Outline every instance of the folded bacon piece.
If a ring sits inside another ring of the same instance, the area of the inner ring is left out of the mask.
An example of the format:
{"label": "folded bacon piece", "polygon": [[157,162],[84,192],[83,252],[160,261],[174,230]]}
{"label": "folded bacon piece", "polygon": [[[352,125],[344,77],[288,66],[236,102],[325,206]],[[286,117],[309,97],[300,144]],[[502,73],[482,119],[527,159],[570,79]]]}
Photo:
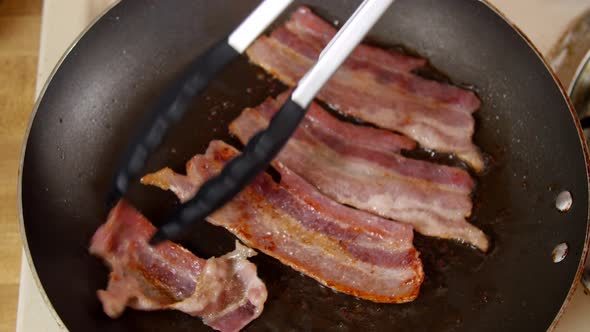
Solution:
{"label": "folded bacon piece", "polygon": [[[226,228],[246,244],[275,258],[297,270],[338,291],[377,302],[396,303],[412,301],[417,297],[424,275],[418,251],[412,246],[413,234],[411,226],[394,222],[341,205],[326,197],[297,175],[277,164],[282,176],[279,185],[266,173],[262,174],[229,203],[206,219],[209,223]],[[146,176],[141,181],[145,184],[155,185],[166,190],[172,190],[183,202],[193,196],[198,188],[205,180],[218,173],[226,162],[238,154],[236,149],[220,141],[212,141],[205,155],[194,156],[187,164],[187,175],[180,175],[167,168]]]}
{"label": "folded bacon piece", "polygon": [[[480,107],[480,100],[470,91],[446,84],[422,78],[408,71],[424,64],[423,60],[397,54],[366,45],[361,45],[356,50],[318,94],[318,98],[340,111],[383,128],[400,132],[415,140],[426,148],[457,155],[477,171],[483,170],[484,162],[479,150],[472,142],[475,123],[472,113]],[[294,86],[319,57],[319,53],[336,32],[334,28],[316,16],[307,7],[300,7],[286,24],[273,31],[270,37],[262,36],[247,50],[247,54],[252,62],[260,66],[288,85]]]}
{"label": "folded bacon piece", "polygon": [[90,252],[104,260],[111,269],[107,290],[99,290],[98,295],[106,314],[112,318],[119,317],[127,306],[139,310],[150,310],[172,309],[179,310],[193,316],[200,316],[204,323],[217,330],[224,332],[238,331],[260,315],[267,297],[267,291],[263,282],[258,278],[256,266],[246,259],[256,254],[253,250],[236,243],[236,250],[221,257],[205,260],[197,257],[177,244],[167,241],[153,248],[147,242],[155,231],[154,226],[136,210],[124,201],[120,201],[110,213],[107,222],[98,229],[91,240]]}
{"label": "folded bacon piece", "polygon": [[[474,182],[468,173],[461,169],[404,157],[396,152],[403,146],[392,144],[389,151],[386,144],[378,144],[392,134],[386,131],[345,123],[335,118],[313,102],[303,122],[275,160],[281,163],[318,188],[323,193],[339,202],[392,219],[412,225],[420,233],[431,236],[454,239],[474,245],[484,251],[488,249],[488,240],[483,232],[465,220],[471,213],[472,203],[470,195],[474,188]],[[288,93],[283,93],[275,99],[270,98],[255,108],[248,108],[230,124],[230,132],[245,143],[257,132],[267,127],[270,119],[288,97]]]}

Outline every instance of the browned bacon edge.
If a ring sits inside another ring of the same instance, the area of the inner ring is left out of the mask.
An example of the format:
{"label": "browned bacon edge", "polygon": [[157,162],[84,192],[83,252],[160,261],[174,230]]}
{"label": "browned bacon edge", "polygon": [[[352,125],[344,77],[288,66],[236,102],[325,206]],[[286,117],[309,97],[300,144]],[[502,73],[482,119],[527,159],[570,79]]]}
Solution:
{"label": "browned bacon edge", "polygon": [[179,310],[193,316],[200,316],[204,323],[217,330],[224,332],[238,331],[260,315],[267,297],[265,284],[258,278],[256,266],[246,259],[256,254],[253,250],[236,243],[236,250],[221,257],[205,260],[197,257],[182,247],[169,241],[162,243],[155,248],[146,243],[155,231],[154,226],[134,208],[122,200],[110,212],[107,222],[98,229],[92,238],[90,248],[92,254],[103,259],[111,269],[107,290],[97,291],[105,313],[112,318],[119,317],[127,306],[139,310],[153,310],[170,309]]}
{"label": "browned bacon edge", "polygon": [[[226,228],[247,244],[275,258],[297,270],[338,291],[377,302],[396,303],[412,301],[417,297],[424,275],[418,252],[412,245],[413,233],[411,227],[343,206],[326,197],[298,176],[287,169],[279,167],[282,177],[278,185],[268,174],[262,174],[235,198],[207,219],[210,223]],[[183,201],[191,198],[206,179],[218,173],[226,162],[238,154],[236,149],[220,141],[212,141],[205,155],[194,156],[187,164],[187,176],[180,175],[167,168],[141,178],[143,183],[174,191]]]}
{"label": "browned bacon edge", "polygon": [[[400,132],[415,140],[424,147],[442,152],[453,153],[465,161],[478,172],[483,170],[485,165],[479,149],[471,142],[475,124],[472,113],[480,107],[480,100],[470,91],[422,78],[408,71],[410,60],[403,61],[406,57],[365,45],[361,45],[318,94],[318,98],[340,111],[383,128]],[[262,36],[246,51],[252,62],[262,67],[288,85],[293,86],[312,65],[335,30],[304,7],[296,11],[288,22],[274,31],[270,37]]]}
{"label": "browned bacon edge", "polygon": [[[404,157],[376,144],[369,144],[365,141],[350,139],[342,135],[344,123],[331,116],[318,105],[312,103],[306,116],[293,136],[275,160],[280,162],[316,187],[327,196],[339,202],[398,221],[410,224],[419,232],[426,235],[452,239],[473,245],[485,252],[490,245],[485,234],[476,227],[465,220],[471,213],[472,208],[471,193],[474,188],[474,182],[467,172],[461,169]],[[245,143],[257,132],[267,126],[271,118],[288,96],[287,92],[280,95],[275,99],[269,98],[259,106],[245,109],[240,116],[230,124],[230,132]],[[365,127],[348,124],[362,137],[362,131],[371,129]],[[393,151],[399,150],[393,145]]]}

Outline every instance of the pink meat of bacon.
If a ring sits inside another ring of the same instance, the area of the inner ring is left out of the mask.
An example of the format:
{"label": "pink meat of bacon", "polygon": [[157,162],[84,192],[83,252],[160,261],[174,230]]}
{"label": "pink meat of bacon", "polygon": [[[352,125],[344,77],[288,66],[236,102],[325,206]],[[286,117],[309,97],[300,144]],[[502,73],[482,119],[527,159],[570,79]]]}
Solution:
{"label": "pink meat of bacon", "polygon": [[[480,102],[473,92],[450,85],[425,79],[412,73],[411,70],[424,65],[424,60],[398,54],[362,44],[353,53],[346,62],[318,94],[318,98],[344,113],[383,128],[399,132],[417,141],[421,146],[442,152],[455,154],[466,162],[478,172],[483,170],[484,162],[479,150],[472,142],[475,124],[472,113],[479,108]],[[261,36],[247,51],[250,60],[278,78],[287,85],[294,86],[298,81],[316,61],[322,49],[334,35],[336,31],[332,26],[315,15],[307,7],[299,7],[286,24],[278,28],[269,36]]]}
{"label": "pink meat of bacon", "polygon": [[[377,302],[396,303],[412,301],[417,297],[424,275],[419,254],[412,244],[413,232],[410,226],[394,222],[341,205],[326,197],[294,173],[278,164],[277,169],[281,174],[281,180],[278,184],[266,173],[262,174],[229,203],[206,219],[209,223],[226,228],[248,245],[273,257],[335,290]],[[155,185],[166,190],[172,190],[183,202],[191,198],[203,182],[220,171],[224,164],[240,152],[221,141],[212,141],[205,155],[194,156],[187,164],[187,175],[180,175],[167,168],[144,177],[141,183]]]}
{"label": "pink meat of bacon", "polygon": [[169,241],[163,243],[154,248],[146,243],[155,231],[155,227],[136,210],[124,201],[120,201],[110,213],[107,222],[98,229],[91,240],[90,253],[103,259],[111,269],[107,290],[98,290],[98,296],[103,305],[104,312],[112,318],[119,317],[127,306],[134,309],[147,311],[167,309],[179,310],[193,316],[200,316],[204,323],[217,330],[224,332],[238,331],[260,315],[267,297],[267,291],[263,282],[258,278],[256,266],[246,259],[256,254],[254,251],[237,243],[234,251],[218,258],[200,259],[182,247]]}
{"label": "pink meat of bacon", "polygon": [[[398,151],[413,147],[401,137],[387,131],[352,124],[338,120],[313,102],[303,122],[276,159],[315,186],[326,195],[339,202],[398,221],[410,224],[419,232],[426,235],[452,239],[471,244],[486,252],[489,241],[483,232],[465,220],[471,213],[472,203],[470,195],[474,187],[474,182],[468,173],[461,169],[403,157]],[[247,108],[230,126],[230,132],[245,143],[257,132],[267,127],[270,119],[288,97],[288,91],[274,99],[270,98],[256,108]]]}

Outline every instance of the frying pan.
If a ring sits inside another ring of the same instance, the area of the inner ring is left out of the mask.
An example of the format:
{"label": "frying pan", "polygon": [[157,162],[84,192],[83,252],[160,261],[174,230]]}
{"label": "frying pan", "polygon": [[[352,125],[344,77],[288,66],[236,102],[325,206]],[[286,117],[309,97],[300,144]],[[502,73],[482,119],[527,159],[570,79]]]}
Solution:
{"label": "frying pan", "polygon": [[[472,86],[484,103],[476,114],[477,130],[474,141],[490,156],[490,172],[478,178],[473,222],[493,238],[493,248],[487,255],[457,243],[416,235],[415,243],[425,264],[426,278],[417,301],[401,305],[376,304],[333,292],[261,253],[253,259],[270,293],[262,316],[245,328],[249,331],[457,331],[541,331],[553,328],[578,280],[586,250],[588,222],[588,156],[578,123],[566,96],[537,51],[515,28],[485,2],[466,0],[398,0],[369,35],[372,42],[382,45],[399,46],[425,57],[456,84]],[[39,281],[57,314],[70,331],[208,331],[199,319],[177,312],[141,312],[129,310],[120,318],[112,321],[103,313],[94,291],[105,287],[109,270],[87,252],[90,236],[105,219],[107,211],[104,200],[109,190],[116,163],[138,122],[163,88],[195,57],[228,32],[256,6],[257,1],[144,0],[122,2],[103,16],[76,44],[59,66],[43,93],[30,126],[22,163],[20,185],[22,221],[28,253]],[[185,120],[177,126],[150,160],[145,171],[153,171],[167,164],[181,171],[186,160],[205,149],[209,141],[216,138],[237,144],[227,133],[227,125],[244,107],[259,104],[267,95],[279,93],[284,87],[242,59],[229,67],[195,102]],[[203,258],[231,251],[234,239],[228,232],[203,222],[183,245]],[[176,204],[172,194],[134,184],[128,198],[155,222]],[[310,1],[300,1],[328,20],[344,21],[361,1]],[[555,197],[565,189],[574,196],[571,210],[560,213],[555,207]],[[560,263],[552,262],[552,251],[559,243],[567,243],[569,255]]]}

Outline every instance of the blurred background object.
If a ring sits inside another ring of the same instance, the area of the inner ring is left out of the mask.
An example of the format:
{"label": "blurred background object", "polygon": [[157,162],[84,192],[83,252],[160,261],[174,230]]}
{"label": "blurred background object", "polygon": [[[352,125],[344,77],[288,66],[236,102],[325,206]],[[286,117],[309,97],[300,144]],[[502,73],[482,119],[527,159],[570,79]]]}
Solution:
{"label": "blurred background object", "polygon": [[571,22],[561,36],[557,43],[554,44],[547,57],[555,71],[565,88],[569,87],[579,66],[590,48],[590,10],[587,10]]}
{"label": "blurred background object", "polygon": [[524,32],[542,54],[547,55],[563,33],[574,19],[590,8],[590,0],[487,0],[493,5],[506,15],[520,30]]}
{"label": "blurred background object", "polygon": [[[567,88],[571,99],[581,121],[588,142],[590,142],[590,10],[588,10],[572,21],[559,40],[553,47],[548,56],[551,64],[565,88]],[[585,286],[590,282],[590,270],[585,274],[586,280]]]}

